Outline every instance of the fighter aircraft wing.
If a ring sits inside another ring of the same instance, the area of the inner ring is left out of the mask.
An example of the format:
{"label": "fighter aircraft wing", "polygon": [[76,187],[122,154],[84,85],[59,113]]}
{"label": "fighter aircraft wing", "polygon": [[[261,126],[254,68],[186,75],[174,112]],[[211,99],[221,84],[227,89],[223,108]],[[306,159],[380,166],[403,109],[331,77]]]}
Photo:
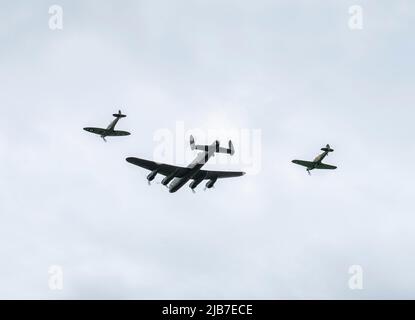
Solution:
{"label": "fighter aircraft wing", "polygon": [[296,160],[291,161],[295,164],[300,165],[305,167],[310,168],[314,166],[314,163],[309,161],[297,160]]}
{"label": "fighter aircraft wing", "polygon": [[316,168],[319,169],[328,169],[333,170],[338,168],[335,166],[330,165],[322,163],[318,164],[317,164]]}
{"label": "fighter aircraft wing", "polygon": [[116,131],[112,131],[108,133],[108,136],[126,136],[130,135],[130,133],[125,131],[114,130]]}
{"label": "fighter aircraft wing", "polygon": [[239,177],[245,175],[245,172],[241,172],[223,171],[213,171],[201,170],[192,178],[196,180],[202,179],[207,180],[212,180],[224,178],[228,178]]}
{"label": "fighter aircraft wing", "polygon": [[148,170],[153,171],[157,170],[157,173],[167,176],[174,174],[175,177],[179,177],[180,178],[184,176],[189,170],[188,168],[170,165],[142,159],[138,158],[130,157],[125,160],[128,162],[135,165]]}
{"label": "fighter aircraft wing", "polygon": [[90,132],[95,134],[104,135],[108,133],[108,130],[100,128],[88,127],[83,129],[86,130],[84,131]]}

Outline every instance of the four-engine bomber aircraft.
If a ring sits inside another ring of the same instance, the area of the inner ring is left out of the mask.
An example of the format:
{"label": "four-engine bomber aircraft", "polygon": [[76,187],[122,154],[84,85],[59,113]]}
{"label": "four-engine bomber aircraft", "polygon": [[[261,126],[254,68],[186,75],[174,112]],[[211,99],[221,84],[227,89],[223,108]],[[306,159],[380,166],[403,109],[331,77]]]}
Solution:
{"label": "four-engine bomber aircraft", "polygon": [[229,140],[229,148],[220,147],[219,140],[210,145],[196,145],[192,135],[190,138],[190,145],[192,150],[197,150],[204,151],[199,153],[194,161],[187,167],[182,167],[159,163],[142,159],[130,157],[125,160],[133,164],[151,171],[151,173],[147,176],[147,180],[150,182],[154,180],[158,173],[166,177],[162,181],[163,186],[168,186],[170,194],[177,191],[186,184],[189,180],[193,180],[189,187],[193,190],[204,180],[209,180],[206,185],[207,189],[211,189],[219,178],[229,178],[243,176],[244,172],[207,171],[201,169],[207,162],[212,157],[217,153],[221,153],[233,155],[235,151],[232,142]]}
{"label": "four-engine bomber aircraft", "polygon": [[309,175],[311,174],[309,170],[318,169],[329,169],[333,170],[337,168],[338,167],[322,163],[323,160],[329,153],[334,151],[330,146],[328,143],[326,147],[321,149],[324,152],[318,156],[312,161],[294,160],[292,162],[299,165],[306,167],[308,169],[306,169]]}
{"label": "four-engine bomber aircraft", "polygon": [[112,114],[115,118],[107,128],[107,129],[91,127],[84,128],[85,131],[96,134],[101,136],[102,139],[106,142],[106,141],[105,137],[110,136],[126,136],[130,135],[130,133],[125,131],[114,130],[116,125],[121,118],[125,118],[127,116],[122,114],[121,110],[116,114]]}

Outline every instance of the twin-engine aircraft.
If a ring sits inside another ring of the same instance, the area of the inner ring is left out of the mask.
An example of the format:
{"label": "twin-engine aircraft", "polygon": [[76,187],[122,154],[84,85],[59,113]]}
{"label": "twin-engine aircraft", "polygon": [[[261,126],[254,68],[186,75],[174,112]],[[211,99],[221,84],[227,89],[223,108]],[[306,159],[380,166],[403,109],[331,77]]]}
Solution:
{"label": "twin-engine aircraft", "polygon": [[84,128],[85,131],[99,135],[100,135],[102,139],[106,142],[107,142],[106,137],[109,136],[127,136],[131,133],[124,131],[115,130],[115,127],[120,119],[125,117],[127,116],[122,114],[121,110],[119,110],[119,112],[112,115],[117,119],[114,119],[106,129],[100,128],[90,127]]}
{"label": "twin-engine aircraft", "polygon": [[298,165],[300,165],[305,167],[308,169],[306,169],[309,175],[311,175],[310,171],[314,169],[328,169],[333,170],[338,168],[335,166],[322,163],[323,160],[329,153],[335,151],[329,146],[331,145],[327,144],[326,147],[321,149],[324,152],[318,156],[312,161],[294,160],[292,162]]}
{"label": "twin-engine aircraft", "polygon": [[210,145],[196,145],[193,136],[190,137],[190,145],[192,150],[198,150],[202,151],[197,156],[195,160],[187,167],[182,167],[165,164],[132,157],[127,158],[126,161],[143,168],[152,171],[147,177],[148,182],[152,182],[158,173],[166,177],[161,182],[163,186],[168,186],[170,193],[174,193],[184,186],[189,180],[193,180],[189,186],[193,190],[204,180],[209,180],[206,185],[207,190],[208,189],[212,188],[218,179],[237,177],[245,175],[245,172],[235,172],[213,171],[201,170],[201,169],[215,153],[220,153],[233,155],[235,151],[232,142],[229,140],[229,147],[227,148],[220,147],[219,141],[216,141]]}

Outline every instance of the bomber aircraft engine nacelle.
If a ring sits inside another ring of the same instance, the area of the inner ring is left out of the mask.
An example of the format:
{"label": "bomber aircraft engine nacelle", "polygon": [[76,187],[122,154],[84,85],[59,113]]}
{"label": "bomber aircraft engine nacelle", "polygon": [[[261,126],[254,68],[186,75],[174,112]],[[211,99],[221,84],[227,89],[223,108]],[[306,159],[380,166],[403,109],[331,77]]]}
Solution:
{"label": "bomber aircraft engine nacelle", "polygon": [[167,186],[176,176],[176,171],[171,174],[167,176],[162,180],[161,184],[165,186]]}
{"label": "bomber aircraft engine nacelle", "polygon": [[153,181],[158,173],[158,170],[156,170],[152,171],[147,177],[147,179],[149,182]]}
{"label": "bomber aircraft engine nacelle", "polygon": [[206,187],[207,189],[211,189],[215,184],[217,180],[218,179],[212,179],[207,182]]}
{"label": "bomber aircraft engine nacelle", "polygon": [[189,187],[193,190],[204,180],[202,179],[198,179],[200,180],[194,180],[194,181],[190,183]]}

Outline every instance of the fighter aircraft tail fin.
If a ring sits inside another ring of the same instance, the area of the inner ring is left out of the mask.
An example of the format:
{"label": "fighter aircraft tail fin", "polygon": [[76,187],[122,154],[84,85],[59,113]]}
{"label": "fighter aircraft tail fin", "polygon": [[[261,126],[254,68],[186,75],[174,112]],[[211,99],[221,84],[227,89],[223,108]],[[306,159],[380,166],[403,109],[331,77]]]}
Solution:
{"label": "fighter aircraft tail fin", "polygon": [[123,114],[122,113],[120,109],[119,112],[115,114],[113,114],[114,117],[119,118],[124,118],[127,116]]}
{"label": "fighter aircraft tail fin", "polygon": [[329,146],[331,145],[327,144],[326,147],[321,149],[322,151],[327,152],[333,152],[334,150]]}

